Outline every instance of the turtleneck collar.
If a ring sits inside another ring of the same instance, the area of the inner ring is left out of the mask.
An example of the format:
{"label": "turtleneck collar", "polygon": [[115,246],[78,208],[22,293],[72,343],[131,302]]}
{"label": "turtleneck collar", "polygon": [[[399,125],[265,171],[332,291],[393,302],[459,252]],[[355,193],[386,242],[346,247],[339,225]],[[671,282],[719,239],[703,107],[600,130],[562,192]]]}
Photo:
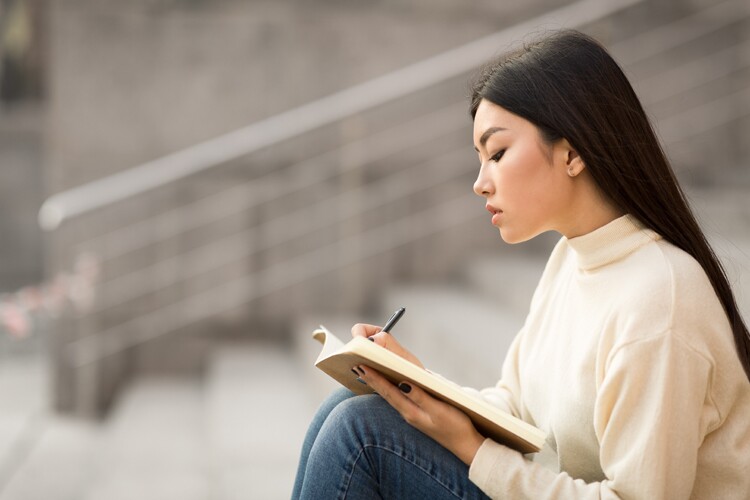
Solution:
{"label": "turtleneck collar", "polygon": [[660,235],[644,226],[641,222],[631,215],[627,214],[587,234],[567,240],[567,243],[575,252],[579,268],[583,270],[591,270],[623,258],[647,243],[661,239]]}

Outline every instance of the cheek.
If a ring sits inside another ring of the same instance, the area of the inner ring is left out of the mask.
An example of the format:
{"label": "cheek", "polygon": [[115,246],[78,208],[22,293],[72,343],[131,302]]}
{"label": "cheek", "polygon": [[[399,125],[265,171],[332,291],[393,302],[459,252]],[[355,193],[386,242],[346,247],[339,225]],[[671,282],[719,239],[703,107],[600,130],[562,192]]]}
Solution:
{"label": "cheek", "polygon": [[547,162],[545,157],[531,154],[523,158],[519,157],[511,164],[507,164],[501,175],[502,179],[498,179],[503,198],[507,203],[507,209],[514,212],[514,216],[518,217],[531,226],[542,225],[556,214],[565,195],[558,184],[554,171],[554,167]]}
{"label": "cheek", "polygon": [[544,202],[549,189],[549,185],[552,167],[536,155],[521,151],[508,159],[498,173],[498,184],[508,198],[520,203],[527,203],[535,205]]}

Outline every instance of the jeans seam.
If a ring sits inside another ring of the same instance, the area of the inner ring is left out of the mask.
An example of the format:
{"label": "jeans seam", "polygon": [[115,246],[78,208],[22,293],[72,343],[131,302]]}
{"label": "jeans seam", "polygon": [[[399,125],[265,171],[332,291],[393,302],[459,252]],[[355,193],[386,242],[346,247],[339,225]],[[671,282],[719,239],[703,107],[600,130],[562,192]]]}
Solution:
{"label": "jeans seam", "polygon": [[348,476],[346,479],[344,487],[339,497],[339,500],[345,500],[348,493],[352,478],[354,474],[354,470],[358,461],[363,454],[365,450],[366,446],[361,448],[360,448],[359,452],[352,462],[350,467]]}
{"label": "jeans seam", "polygon": [[446,490],[450,494],[457,498],[462,498],[460,495],[453,491],[450,487],[430,473],[424,468],[414,461],[407,458],[397,451],[381,445],[364,445],[360,450],[355,459],[351,462],[351,466],[348,478],[340,499],[345,500],[346,496],[348,493],[356,464],[362,456],[367,448],[373,448],[385,451],[409,463],[418,469]]}

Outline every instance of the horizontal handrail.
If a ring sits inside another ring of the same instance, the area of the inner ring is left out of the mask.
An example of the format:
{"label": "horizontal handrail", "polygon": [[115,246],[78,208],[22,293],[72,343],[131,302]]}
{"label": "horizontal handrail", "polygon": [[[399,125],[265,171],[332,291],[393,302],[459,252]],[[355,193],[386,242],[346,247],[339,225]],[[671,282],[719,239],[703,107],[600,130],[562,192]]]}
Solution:
{"label": "horizontal handrail", "polygon": [[[353,246],[354,236],[346,240],[298,257],[288,262],[248,275],[199,293],[187,299],[187,304],[179,303],[168,306],[166,310],[159,310],[111,327],[101,335],[80,338],[66,346],[66,354],[76,366],[83,366],[132,347],[155,339],[200,320],[212,298],[219,296],[231,299],[220,303],[209,314],[218,314],[270,292],[275,291],[351,263],[356,259],[363,260],[413,240],[472,219],[481,215],[476,209],[476,197],[467,194],[440,206],[410,216],[396,223],[398,227],[386,226],[368,231],[365,236],[366,244],[356,246],[364,253],[346,253],[344,258],[334,260],[324,258],[334,252],[337,246]],[[748,97],[747,88],[734,95],[726,96],[706,105],[712,107],[719,103],[724,111],[733,109],[735,113],[720,113],[725,120],[732,119],[736,113],[750,113],[749,105],[738,109],[729,106],[729,101],[738,97]],[[140,332],[134,337],[123,335],[140,323],[157,318],[160,314],[174,322],[161,331],[134,328]],[[265,284],[257,287],[250,286],[251,281]],[[674,118],[682,121],[684,117]],[[687,113],[696,113],[694,109]]]}
{"label": "horizontal handrail", "polygon": [[[142,315],[112,326],[94,336],[77,339],[66,346],[66,354],[76,365],[80,366],[162,336],[201,319],[283,288],[383,252],[427,235],[481,215],[476,209],[477,201],[473,193],[416,213],[384,226],[366,229],[363,233],[335,241],[326,246],[256,271],[238,276],[232,280]],[[503,41],[507,44],[522,38],[526,33],[558,18],[567,16],[573,19],[572,24],[576,26],[590,22],[643,0],[632,0],[604,2],[587,0],[578,2],[489,36],[472,43],[374,80],[367,84],[405,72],[394,81],[400,90],[382,103],[406,95],[422,87],[412,87],[415,81],[421,81],[420,85],[429,86],[466,72],[477,67],[489,58],[501,45]],[[297,135],[350,115],[345,114],[335,119],[329,114],[330,121],[314,126],[304,120],[294,119],[301,127],[285,131],[291,135],[283,137],[277,122],[265,120],[218,139],[235,137],[239,133],[264,124],[269,128],[261,136],[276,141]],[[240,151],[223,147],[225,153],[235,155],[190,171],[177,169],[172,174],[171,180],[162,182],[166,178],[157,176],[155,185],[134,192],[138,194],[212,167],[262,148],[257,141],[243,141],[252,148]],[[74,203],[72,212],[59,212],[61,217],[51,230],[67,219],[105,205],[129,197],[129,193],[119,198],[110,197],[108,201],[94,200],[90,208],[76,208]],[[114,233],[95,238],[105,246],[109,246],[108,237],[113,234],[124,236],[132,229],[148,232],[148,223],[143,222],[116,229]],[[446,73],[445,62],[435,63],[448,54],[459,59],[463,69],[457,70],[454,63]],[[309,185],[321,176],[329,176],[315,171],[301,181],[300,186]],[[431,61],[435,65],[432,79],[422,80],[420,73],[430,74],[425,65]],[[170,166],[169,159],[175,159],[173,154],[156,161],[159,169]],[[273,236],[263,245],[277,243],[292,235]],[[289,118],[291,113],[299,110],[310,112],[309,105],[276,116]],[[317,102],[321,102],[363,87],[357,86]],[[182,156],[176,159],[187,164],[202,157],[198,154],[193,160]],[[242,189],[251,187],[247,184],[235,190],[238,198],[242,198]],[[363,108],[349,107],[352,115],[372,106]],[[419,190],[411,185],[403,187],[405,193]],[[341,252],[341,248],[356,247],[356,252]],[[258,242],[249,245],[245,242],[246,250],[254,250]],[[123,178],[116,174],[109,178],[121,183]],[[95,188],[99,180],[81,187]],[[322,155],[340,153],[346,146]],[[223,257],[233,258],[225,251],[220,262],[226,262]],[[189,273],[206,271],[199,266]],[[340,197],[351,196],[347,191],[336,195]],[[262,230],[266,225],[261,224],[251,231]],[[195,146],[200,147],[207,144],[220,144],[212,141]],[[467,47],[471,47],[472,56],[466,55]],[[63,198],[51,197],[48,201],[59,201]],[[411,74],[413,78],[407,81],[401,80]],[[187,204],[206,203],[206,199]],[[127,300],[128,293],[117,298]],[[157,217],[174,212],[170,209]],[[234,212],[215,214],[221,217]],[[186,210],[186,204],[177,209],[181,211]],[[168,263],[160,263],[165,269],[169,267]],[[446,123],[444,128],[456,127]],[[184,254],[177,257],[178,260],[184,258]],[[261,193],[260,199],[268,198]],[[71,189],[67,194],[77,192]],[[339,168],[335,175],[342,173]],[[435,79],[436,74],[443,75]],[[148,274],[152,277],[159,274]]]}
{"label": "horizontal handrail", "polygon": [[[191,325],[207,317],[235,308],[256,298],[323,274],[344,266],[375,256],[414,240],[482,216],[481,203],[473,193],[448,200],[443,204],[407,216],[391,224],[371,229],[362,235],[354,235],[283,263],[276,264],[255,274],[241,276],[208,290],[195,294],[187,299],[113,326],[98,334],[75,340],[65,347],[65,354],[74,366],[81,367]],[[340,248],[355,247],[360,250],[356,252],[340,252]],[[158,330],[151,328],[152,324],[159,324],[162,328]],[[363,245],[356,245],[359,240],[364,240]],[[326,258],[336,254],[336,259]],[[130,332],[138,332],[133,335],[125,335]]]}
{"label": "horizontal handrail", "polygon": [[[118,228],[113,231],[76,245],[79,251],[86,250],[100,240],[116,241],[103,250],[99,248],[101,258],[113,258],[138,249],[156,240],[164,240],[182,231],[192,229],[251,208],[267,200],[274,193],[257,184],[264,178],[272,176],[273,172],[261,177],[160,214],[157,220],[151,219]],[[418,134],[417,140],[424,140],[432,135],[457,128],[448,122],[452,116],[461,114],[455,109],[466,105],[458,103],[368,137],[323,153],[317,157],[300,162],[289,168],[301,174],[292,176],[293,182],[285,184],[285,189],[302,190],[341,172],[318,166],[335,164],[335,159],[351,148],[355,149],[362,148],[362,144],[376,142],[380,146],[365,148],[368,158],[374,154],[382,156],[397,151],[404,136]],[[616,44],[614,50],[621,52],[623,64],[633,64],[695,39],[737,21],[741,2],[729,0]],[[646,87],[666,88],[673,89],[674,85],[654,85],[647,82],[671,78],[673,74],[691,73],[695,66],[709,65],[714,66],[727,59],[741,43],[706,56],[670,71],[668,75],[660,74],[639,83]],[[721,66],[712,71],[702,71],[698,78],[676,78],[682,90],[693,88],[701,83],[722,75],[733,69]],[[197,216],[187,221],[179,215],[188,207],[195,207]],[[648,94],[649,103],[657,102],[666,96]],[[748,58],[746,54],[740,62],[740,67],[746,66]],[[211,206],[215,199],[223,201],[220,206]],[[165,228],[153,234],[153,226]],[[643,39],[650,41],[644,50]],[[414,125],[418,123],[428,123],[427,127]],[[238,202],[227,203],[236,198]]]}
{"label": "horizontal handrail", "polygon": [[[439,159],[412,165],[372,185],[366,194],[356,188],[338,193],[315,206],[312,217],[309,208],[299,209],[273,220],[206,243],[165,259],[126,275],[107,282],[101,300],[101,310],[121,304],[142,294],[154,292],[167,286],[168,278],[183,265],[186,269],[180,274],[182,279],[198,276],[228,263],[241,261],[257,252],[274,248],[298,237],[315,232],[348,218],[354,217],[387,205],[395,201],[436,186],[465,174],[470,170],[457,168],[457,162],[471,158],[468,147],[443,154]],[[412,186],[408,181],[414,170],[424,170],[426,166],[429,172],[418,185]],[[342,205],[353,206],[351,210],[344,212],[335,208]],[[361,203],[350,203],[357,197],[362,197]],[[252,240],[253,235],[263,236]],[[319,212],[328,212],[324,217]],[[221,255],[221,260],[215,257]]]}
{"label": "horizontal handrail", "polygon": [[[182,232],[200,227],[241,211],[246,211],[258,206],[278,196],[278,192],[264,188],[263,182],[275,175],[275,170],[265,175],[166,211],[155,217],[123,226],[76,245],[79,251],[86,251],[101,245],[103,241],[114,242],[112,248],[100,249],[99,256],[105,260],[119,257],[154,242],[166,239]],[[337,165],[337,159],[347,155],[347,151],[366,150],[365,156],[361,162],[372,162],[402,151],[405,147],[430,141],[466,125],[458,118],[466,108],[465,102],[450,105],[378,133],[293,164],[286,169],[288,180],[284,185],[284,194],[289,195],[328,180],[333,177],[357,168],[357,164]],[[199,215],[187,221],[180,215],[187,209],[193,210]],[[155,226],[165,228],[157,234],[149,234]]]}
{"label": "horizontal handrail", "polygon": [[[364,193],[365,203],[346,213],[335,210],[336,205],[351,205],[343,201],[357,194],[355,189],[338,193],[332,198],[328,198],[315,207],[315,215],[326,210],[332,215],[323,217],[317,215],[309,217],[309,208],[300,209],[258,226],[240,231],[218,240],[213,240],[134,272],[108,281],[100,308],[107,308],[123,303],[143,293],[151,293],[167,285],[163,281],[183,264],[189,269],[180,276],[184,279],[202,274],[227,263],[238,261],[251,255],[255,252],[269,249],[295,238],[315,231],[346,218],[351,217],[384,205],[398,198],[404,197],[464,173],[454,166],[466,152],[460,149],[441,156],[437,162],[429,161],[431,176],[414,188],[409,187],[408,178],[412,175],[409,171],[421,165],[413,165],[370,187],[373,192],[388,194],[371,199]],[[747,89],[738,93],[722,97],[700,107],[698,113],[714,117],[720,112],[725,121],[749,112],[746,106],[733,105],[739,99],[746,103]],[[683,123],[696,121],[692,119],[686,120],[681,112],[673,119],[665,118],[671,122]],[[701,120],[701,124],[704,128],[717,120]],[[446,170],[438,167],[445,162],[451,167]],[[262,235],[259,241],[251,240],[252,235]],[[147,290],[137,287],[136,283],[146,284]],[[697,112],[689,109],[684,112],[693,115]],[[273,230],[278,227],[283,227],[283,232]],[[250,199],[247,195],[238,198]]]}
{"label": "horizontal handrail", "polygon": [[639,0],[579,0],[472,42],[285,112],[273,116],[232,132],[132,168],[51,196],[43,203],[38,216],[40,227],[49,231],[57,228],[68,219],[168,184],[299,135],[332,123],[458,76],[478,67],[496,53],[498,49],[524,37],[529,32],[545,25],[571,24],[578,26],[591,22],[643,1]]}

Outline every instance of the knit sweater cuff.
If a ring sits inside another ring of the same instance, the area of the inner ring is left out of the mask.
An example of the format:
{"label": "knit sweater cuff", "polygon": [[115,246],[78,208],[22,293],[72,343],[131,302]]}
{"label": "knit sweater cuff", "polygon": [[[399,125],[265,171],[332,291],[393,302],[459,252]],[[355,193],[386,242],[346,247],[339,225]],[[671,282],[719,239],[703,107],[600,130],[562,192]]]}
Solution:
{"label": "knit sweater cuff", "polygon": [[482,444],[476,454],[470,466],[469,473],[469,479],[486,493],[492,490],[491,486],[498,480],[492,477],[497,470],[498,462],[503,461],[503,457],[507,454],[517,454],[516,452],[488,438]]}

